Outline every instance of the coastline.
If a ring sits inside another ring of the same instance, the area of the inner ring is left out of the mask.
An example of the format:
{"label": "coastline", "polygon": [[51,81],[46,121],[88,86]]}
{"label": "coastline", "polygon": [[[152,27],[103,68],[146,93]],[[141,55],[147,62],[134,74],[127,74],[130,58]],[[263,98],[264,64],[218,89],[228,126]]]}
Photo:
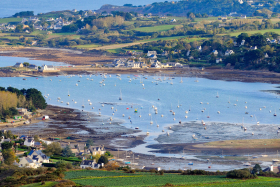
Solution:
{"label": "coastline", "polygon": [[215,68],[217,69],[208,69],[202,70],[198,68],[170,68],[166,69],[148,68],[139,68],[135,69],[125,68],[94,68],[90,66],[93,64],[101,64],[111,63],[116,58],[121,58],[118,56],[107,56],[97,53],[85,53],[81,51],[69,49],[61,49],[57,50],[50,48],[2,48],[1,51],[0,56],[25,57],[32,59],[67,63],[76,66],[74,67],[59,67],[60,71],[58,72],[43,72],[45,73],[34,71],[23,72],[15,71],[11,71],[3,69],[0,72],[0,77],[26,77],[47,76],[51,76],[77,74],[90,74],[97,72],[116,74],[143,74],[156,75],[154,74],[176,77],[192,77],[205,78],[213,80],[235,81],[244,82],[258,82],[276,84],[280,84],[280,73],[265,71],[255,71]]}

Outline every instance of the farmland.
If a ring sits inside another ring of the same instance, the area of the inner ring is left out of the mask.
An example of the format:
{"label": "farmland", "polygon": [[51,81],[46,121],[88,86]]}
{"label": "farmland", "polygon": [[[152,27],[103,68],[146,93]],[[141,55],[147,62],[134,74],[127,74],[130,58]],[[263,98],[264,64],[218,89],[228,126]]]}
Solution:
{"label": "farmland", "polygon": [[[227,33],[231,36],[237,36],[241,34],[242,33],[247,33],[252,35],[253,34],[259,33],[263,34],[267,32],[274,32],[278,34],[280,34],[280,29],[268,29],[264,30],[260,30],[248,31],[243,31],[239,32]],[[225,35],[227,34],[223,34],[221,35]]]}
{"label": "farmland", "polygon": [[175,25],[159,25],[161,26],[146,27],[142,27],[135,29],[136,31],[147,32],[157,32],[166,31],[171,29],[175,27]]}
{"label": "farmland", "polygon": [[73,181],[77,184],[84,185],[105,186],[161,186],[167,184],[189,186],[214,186],[221,187],[234,186],[238,187],[257,186],[278,186],[280,179],[276,178],[263,177],[259,177],[258,179],[245,180],[229,179],[224,176],[200,176],[188,175],[172,174],[168,174],[160,175],[148,172],[142,172],[133,174],[123,173],[119,171],[112,172],[102,171],[93,171],[85,170],[83,171],[73,171],[65,173],[65,179],[69,179]]}

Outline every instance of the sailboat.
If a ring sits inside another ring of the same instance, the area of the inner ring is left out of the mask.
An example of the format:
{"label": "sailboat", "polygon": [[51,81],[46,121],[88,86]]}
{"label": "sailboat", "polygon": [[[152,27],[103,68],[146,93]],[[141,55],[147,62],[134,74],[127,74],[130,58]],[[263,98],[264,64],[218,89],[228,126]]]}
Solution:
{"label": "sailboat", "polygon": [[179,99],[178,101],[178,105],[177,108],[181,107],[180,106],[179,103]]}
{"label": "sailboat", "polygon": [[152,117],[151,115],[151,119],[150,124],[153,124]]}
{"label": "sailboat", "polygon": [[216,97],[217,98],[219,98],[218,91]]}
{"label": "sailboat", "polygon": [[249,161],[249,154],[248,157],[248,162],[246,162],[242,165],[247,166],[251,166],[251,163]]}
{"label": "sailboat", "polygon": [[83,102],[82,108],[86,107],[84,105],[84,99]]}
{"label": "sailboat", "polygon": [[276,111],[275,109],[274,117],[275,116],[277,116]]}
{"label": "sailboat", "polygon": [[183,83],[182,76],[181,79],[180,83]]}
{"label": "sailboat", "polygon": [[120,90],[120,95],[119,100],[122,100],[122,96],[121,89]]}
{"label": "sailboat", "polygon": [[69,91],[68,89],[68,96],[70,96]]}

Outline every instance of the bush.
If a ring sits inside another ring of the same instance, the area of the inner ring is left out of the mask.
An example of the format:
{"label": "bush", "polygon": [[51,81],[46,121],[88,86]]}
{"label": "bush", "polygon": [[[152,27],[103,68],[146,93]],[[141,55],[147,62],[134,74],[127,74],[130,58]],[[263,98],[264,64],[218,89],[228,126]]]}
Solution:
{"label": "bush", "polygon": [[232,170],[227,173],[226,177],[228,178],[243,179],[253,179],[258,177],[254,174],[251,174],[249,170],[250,169],[241,169],[239,170]]}
{"label": "bush", "polygon": [[160,175],[164,175],[164,171],[162,170],[159,171]]}

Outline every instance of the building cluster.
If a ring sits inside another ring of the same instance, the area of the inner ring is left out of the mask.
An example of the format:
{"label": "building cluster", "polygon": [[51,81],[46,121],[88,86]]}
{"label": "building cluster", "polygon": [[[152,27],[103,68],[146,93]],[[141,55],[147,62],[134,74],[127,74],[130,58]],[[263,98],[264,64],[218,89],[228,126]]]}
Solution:
{"label": "building cluster", "polygon": [[[27,68],[43,72],[52,71],[59,71],[55,66],[51,65],[45,65],[39,66],[32,64],[31,64],[27,67],[25,68]],[[24,67],[23,63],[19,63],[19,62],[15,64],[14,67],[18,68],[22,68]]]}
{"label": "building cluster", "polygon": [[[106,65],[110,67],[121,68],[182,68],[184,67],[181,63],[175,62],[161,63],[157,58],[158,55],[156,51],[148,51],[146,55],[147,58],[143,58],[141,57],[138,58],[134,56],[128,59],[126,58],[113,59],[115,60],[111,63],[113,64]],[[134,52],[129,52],[130,55],[141,55],[142,53],[143,52],[138,52],[132,51]],[[159,55],[163,56],[168,56],[168,52],[166,51]],[[178,53],[179,51],[180,50],[176,50],[172,52],[174,53]]]}

